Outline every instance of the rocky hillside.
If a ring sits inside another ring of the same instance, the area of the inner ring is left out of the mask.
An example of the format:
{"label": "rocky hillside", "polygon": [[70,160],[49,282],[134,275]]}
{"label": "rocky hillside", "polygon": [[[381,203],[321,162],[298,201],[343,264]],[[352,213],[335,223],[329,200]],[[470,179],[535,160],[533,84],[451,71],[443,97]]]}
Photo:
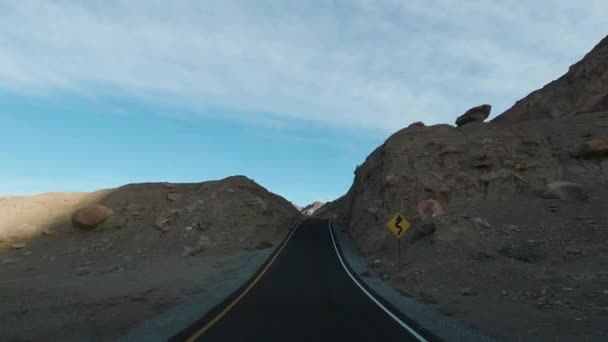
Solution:
{"label": "rocky hillside", "polygon": [[[71,194],[53,193],[30,197],[8,197],[0,198],[0,210],[5,218],[0,224],[0,248],[17,243],[23,240],[59,233],[72,234],[77,231],[96,230],[101,231],[126,229],[138,235],[150,237],[152,245],[146,247],[152,248],[154,238],[162,237],[164,241],[158,241],[162,245],[170,237],[178,238],[184,229],[193,234],[197,232],[207,234],[213,245],[230,245],[242,247],[258,242],[275,234],[277,229],[288,229],[295,218],[299,217],[298,211],[284,198],[271,193],[246,177],[236,176],[217,181],[189,184],[150,183],[144,184],[131,184],[115,189],[104,190],[93,193],[79,193]],[[76,223],[74,214],[77,209],[90,207],[96,204],[109,209],[107,215],[89,228]]]}
{"label": "rocky hillside", "polygon": [[366,252],[381,249],[386,239],[371,232],[366,228],[385,218],[398,208],[414,214],[418,202],[430,197],[450,206],[467,206],[480,201],[513,199],[539,196],[546,191],[547,185],[557,181],[580,181],[589,189],[605,185],[608,180],[608,161],[605,150],[600,148],[597,155],[584,158],[577,154],[589,140],[608,143],[603,136],[608,128],[608,112],[601,112],[579,117],[557,120],[526,122],[509,127],[497,126],[490,124],[472,124],[457,128],[447,125],[427,126],[417,123],[391,136],[383,145],[373,152],[355,172],[355,181],[347,196],[331,206],[338,206],[342,217],[355,234],[372,234],[361,241]]}
{"label": "rocky hillside", "polygon": [[556,118],[567,117],[605,110],[608,110],[608,96],[606,88],[608,84],[608,37],[606,37],[590,52],[579,62],[573,65],[566,74],[542,88],[533,92],[525,98],[519,101],[511,108],[493,120],[494,123],[514,123],[526,120]]}
{"label": "rocky hillside", "polygon": [[[362,252],[370,257],[370,267],[394,286],[436,307],[447,315],[455,316],[502,340],[574,340],[584,335],[591,340],[605,340],[608,331],[604,323],[608,308],[608,209],[608,110],[601,106],[608,93],[606,46],[605,40],[561,79],[532,94],[491,123],[482,123],[490,109],[486,106],[476,107],[458,119],[461,126],[413,124],[391,136],[356,169],[354,184],[345,196],[321,209],[316,215],[334,216],[339,226],[347,230]],[[384,229],[383,224],[396,212],[404,213],[414,225],[405,238],[403,264],[398,267],[395,257],[395,238]]]}
{"label": "rocky hillside", "polygon": [[49,340],[68,341],[111,340],[145,320],[164,311],[195,293],[216,287],[224,279],[231,279],[222,273],[235,268],[234,260],[248,260],[261,250],[277,244],[301,217],[301,213],[283,198],[271,193],[250,179],[239,176],[216,181],[188,184],[151,183],[130,185],[91,193],[71,194],[56,193],[30,197],[0,197],[0,289],[0,321],[4,322],[0,340]]}

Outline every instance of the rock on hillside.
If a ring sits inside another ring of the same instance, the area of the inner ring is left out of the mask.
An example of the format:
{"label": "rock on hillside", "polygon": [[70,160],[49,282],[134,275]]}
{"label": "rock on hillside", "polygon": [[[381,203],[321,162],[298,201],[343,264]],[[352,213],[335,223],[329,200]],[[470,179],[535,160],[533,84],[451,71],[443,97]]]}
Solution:
{"label": "rock on hillside", "polygon": [[304,215],[311,216],[318,210],[323,207],[325,203],[324,202],[316,201],[308,205],[301,209],[301,211]]}
{"label": "rock on hillside", "polygon": [[513,123],[528,120],[567,117],[593,112],[608,110],[608,37],[606,37],[590,52],[580,61],[572,66],[566,74],[542,88],[533,92],[523,99],[517,102],[514,106],[495,118],[492,122],[497,123]]}
{"label": "rock on hillside", "polygon": [[99,205],[95,205],[81,208],[74,212],[72,216],[72,225],[76,228],[84,230],[90,230],[94,229],[105,222],[112,214],[113,216],[113,211],[105,206],[97,204]]}

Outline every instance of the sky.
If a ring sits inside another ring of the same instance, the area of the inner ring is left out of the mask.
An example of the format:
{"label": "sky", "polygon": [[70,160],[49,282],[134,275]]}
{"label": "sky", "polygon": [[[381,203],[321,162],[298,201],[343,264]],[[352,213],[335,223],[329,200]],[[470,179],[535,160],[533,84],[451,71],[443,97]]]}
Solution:
{"label": "sky", "polygon": [[26,195],[52,191],[85,191],[147,181],[196,182],[243,174],[293,202],[304,205],[316,200],[328,201],[343,195],[352,183],[354,169],[392,133],[418,120],[428,124],[449,123],[469,108],[486,102],[493,106],[492,118],[532,91],[561,76],[607,35],[607,0],[560,1],[414,0],[308,0],[160,1],[144,0],[70,1],[58,0],[0,1],[0,195]]}

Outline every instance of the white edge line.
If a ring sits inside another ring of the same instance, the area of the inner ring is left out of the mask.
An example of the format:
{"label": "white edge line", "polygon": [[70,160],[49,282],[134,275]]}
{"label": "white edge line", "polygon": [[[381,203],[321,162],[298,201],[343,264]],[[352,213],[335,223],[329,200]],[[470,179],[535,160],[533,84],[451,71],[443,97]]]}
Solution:
{"label": "white edge line", "polygon": [[410,333],[421,342],[429,342],[412,328],[400,319],[389,310],[381,303],[360,284],[348,269],[345,264],[341,256],[336,243],[333,232],[332,228],[331,219],[329,219],[329,229],[334,248],[337,256],[342,266],[346,272],[356,285],[376,304],[389,316]]}

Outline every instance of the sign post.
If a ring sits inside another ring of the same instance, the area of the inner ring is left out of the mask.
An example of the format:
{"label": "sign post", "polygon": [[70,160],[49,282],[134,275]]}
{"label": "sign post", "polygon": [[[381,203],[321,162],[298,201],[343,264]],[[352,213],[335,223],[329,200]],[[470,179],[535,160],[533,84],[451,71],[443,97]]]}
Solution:
{"label": "sign post", "polygon": [[398,258],[397,256],[398,264],[398,268],[400,271],[401,263],[401,258],[400,243],[401,239],[397,239],[397,252]]}
{"label": "sign post", "polygon": [[401,269],[401,256],[400,243],[401,239],[409,229],[411,226],[407,219],[399,213],[397,213],[384,225],[397,239],[397,260],[398,268]]}

